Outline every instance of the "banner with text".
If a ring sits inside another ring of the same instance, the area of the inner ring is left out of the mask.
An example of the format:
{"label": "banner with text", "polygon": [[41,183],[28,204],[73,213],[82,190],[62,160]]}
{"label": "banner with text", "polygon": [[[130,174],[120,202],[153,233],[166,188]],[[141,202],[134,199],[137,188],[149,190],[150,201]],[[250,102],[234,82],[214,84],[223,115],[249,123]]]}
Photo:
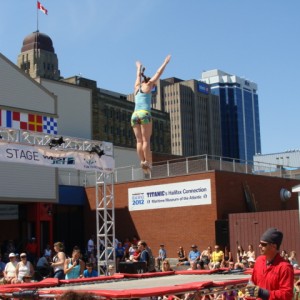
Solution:
{"label": "banner with text", "polygon": [[158,185],[128,189],[128,203],[129,211],[145,210],[176,207],[191,206],[211,204],[211,189],[210,178],[205,180],[199,180],[174,183],[170,184]]}
{"label": "banner with text", "polygon": [[0,161],[5,162],[21,163],[32,164],[42,166],[54,167],[89,171],[93,170],[108,173],[114,172],[114,159],[109,156],[103,155],[100,157],[94,153],[71,151],[73,150],[68,150],[60,151],[62,150],[49,149],[44,146],[30,146],[22,144],[0,142]]}

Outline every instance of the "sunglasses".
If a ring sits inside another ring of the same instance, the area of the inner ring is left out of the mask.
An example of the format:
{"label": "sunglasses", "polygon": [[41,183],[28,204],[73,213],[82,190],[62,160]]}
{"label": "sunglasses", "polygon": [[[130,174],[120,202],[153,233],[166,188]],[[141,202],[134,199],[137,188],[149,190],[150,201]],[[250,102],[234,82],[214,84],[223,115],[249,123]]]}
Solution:
{"label": "sunglasses", "polygon": [[259,245],[263,246],[261,247],[265,247],[270,243],[265,242],[260,242]]}

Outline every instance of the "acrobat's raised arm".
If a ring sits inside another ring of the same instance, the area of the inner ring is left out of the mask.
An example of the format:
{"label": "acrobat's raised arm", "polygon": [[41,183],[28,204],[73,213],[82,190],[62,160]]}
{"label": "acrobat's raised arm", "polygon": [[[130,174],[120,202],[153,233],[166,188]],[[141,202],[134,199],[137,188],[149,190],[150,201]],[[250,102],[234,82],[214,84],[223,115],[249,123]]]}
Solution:
{"label": "acrobat's raised arm", "polygon": [[163,63],[158,69],[154,76],[153,75],[150,80],[153,84],[154,83],[159,79],[163,72],[166,66],[169,62],[171,58],[171,55],[168,55],[165,59]]}

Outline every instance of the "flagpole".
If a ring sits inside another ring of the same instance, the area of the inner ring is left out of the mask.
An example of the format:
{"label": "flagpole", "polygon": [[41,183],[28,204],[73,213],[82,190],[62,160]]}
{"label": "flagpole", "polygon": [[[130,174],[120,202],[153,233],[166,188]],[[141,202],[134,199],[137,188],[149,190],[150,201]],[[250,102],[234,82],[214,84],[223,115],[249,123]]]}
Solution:
{"label": "flagpole", "polygon": [[39,26],[38,13],[38,1],[36,6],[37,16],[37,33],[39,30]]}
{"label": "flagpole", "polygon": [[39,11],[38,6],[38,0],[36,3],[37,19],[37,28],[35,36],[34,54],[34,66],[33,66],[35,69],[35,74],[37,74],[37,67],[38,69],[37,60],[37,37],[39,30],[39,26],[38,13],[39,15],[38,9]]}

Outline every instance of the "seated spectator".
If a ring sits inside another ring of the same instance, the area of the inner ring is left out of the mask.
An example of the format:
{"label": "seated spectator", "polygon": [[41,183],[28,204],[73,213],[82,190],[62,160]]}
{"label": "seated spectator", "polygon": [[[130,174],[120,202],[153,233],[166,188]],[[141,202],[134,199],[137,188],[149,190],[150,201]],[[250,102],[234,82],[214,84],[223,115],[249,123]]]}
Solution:
{"label": "seated spectator", "polygon": [[227,246],[225,246],[224,251],[224,259],[222,265],[222,267],[227,267],[229,266],[229,262],[233,262],[232,252],[231,252],[229,247]]}
{"label": "seated spectator", "polygon": [[134,245],[132,247],[134,251],[132,255],[130,255],[129,260],[126,261],[129,261],[138,262],[140,257],[141,253],[138,248],[138,246]]}
{"label": "seated spectator", "polygon": [[[240,270],[240,271],[245,269],[246,267],[246,265],[242,262],[236,262],[234,268],[236,270]],[[247,265],[248,267],[248,264]]]}
{"label": "seated spectator", "polygon": [[73,279],[82,277],[84,269],[85,269],[85,263],[80,259],[81,253],[79,249],[74,249],[72,253],[72,257],[71,258],[67,258],[64,263],[64,269],[65,279]]}
{"label": "seated spectator", "polygon": [[97,265],[97,261],[94,253],[90,253],[90,254],[88,258],[88,262],[92,264],[94,269],[95,269]]}
{"label": "seated spectator", "polygon": [[133,244],[132,243],[128,250],[128,259],[130,259],[131,255],[132,257],[135,252],[137,248],[137,246]]}
{"label": "seated spectator", "polygon": [[86,264],[86,268],[83,273],[83,277],[86,278],[94,277],[98,277],[98,272],[94,269],[93,268],[93,264],[89,262],[87,263]]}
{"label": "seated spectator", "polygon": [[34,274],[34,270],[33,266],[31,262],[27,260],[27,256],[26,253],[21,253],[20,256],[21,261],[17,264],[16,269],[16,275],[14,279],[13,278],[12,283],[20,283],[24,282],[23,279],[24,276],[31,276],[31,278]]}
{"label": "seated spectator", "polygon": [[242,259],[241,264],[243,264],[244,268],[248,268],[248,257],[246,253],[246,251],[243,255]]}
{"label": "seated spectator", "polygon": [[3,273],[6,265],[2,260],[2,256],[0,253],[0,279],[4,277],[4,274]]}
{"label": "seated spectator", "polygon": [[240,245],[238,245],[237,248],[237,253],[236,262],[238,263],[242,263],[242,259],[244,254],[245,254],[245,252],[242,246]]}
{"label": "seated spectator", "polygon": [[221,264],[224,259],[224,254],[222,250],[221,252],[219,245],[215,245],[214,247],[215,251],[212,252],[210,264],[210,269],[215,269],[220,268]]}
{"label": "seated spectator", "polygon": [[45,277],[49,276],[51,272],[51,268],[50,263],[51,259],[49,255],[45,253],[43,256],[41,256],[37,262],[36,269],[39,274],[43,277]]}
{"label": "seated spectator", "polygon": [[291,251],[288,260],[289,258],[289,261],[294,268],[294,265],[297,265],[298,267],[298,264],[296,256],[296,251]]}
{"label": "seated spectator", "polygon": [[3,283],[8,284],[12,283],[12,281],[16,276],[16,265],[17,267],[16,254],[14,253],[10,253],[9,256],[9,260],[11,260],[7,263],[3,272],[4,277],[3,278]]}
{"label": "seated spectator", "polygon": [[107,275],[109,276],[113,276],[115,273],[115,269],[113,265],[109,265]]}
{"label": "seated spectator", "polygon": [[188,257],[187,259],[186,253],[182,246],[180,246],[177,252],[178,260],[177,266],[184,264],[186,262],[188,262]]}
{"label": "seated spectator", "polygon": [[255,264],[255,259],[253,257],[249,257],[251,258],[248,258],[248,268],[249,268],[253,269]]}
{"label": "seated spectator", "polygon": [[248,259],[251,257],[255,260],[256,256],[255,257],[255,252],[253,248],[253,246],[254,245],[250,244],[248,246],[248,251],[246,252]]}
{"label": "seated spectator", "polygon": [[200,257],[200,263],[201,269],[209,269],[209,264],[211,260],[212,251],[211,246],[208,246],[207,249],[203,250]]}
{"label": "seated spectator", "polygon": [[287,253],[287,251],[283,249],[283,251],[282,249],[280,255],[283,259]]}
{"label": "seated spectator", "polygon": [[163,243],[162,245],[161,243],[160,248],[158,252],[158,257],[155,258],[155,261],[156,267],[159,271],[160,269],[161,262],[165,260],[167,256],[167,253],[165,249]]}
{"label": "seated spectator", "polygon": [[162,263],[162,272],[171,271],[173,271],[172,267],[171,269],[170,263],[168,259],[165,259]]}
{"label": "seated spectator", "polygon": [[240,273],[245,270],[243,269],[245,268],[238,266],[240,265],[237,265],[232,261],[228,263],[228,267],[227,271],[223,272],[226,274],[227,273],[231,274],[232,272],[232,274],[236,273]]}
{"label": "seated spectator", "polygon": [[191,248],[192,249],[189,253],[188,260],[189,258],[189,262],[191,267],[195,264],[198,265],[199,263],[201,254],[197,247],[197,245],[192,245]]}

